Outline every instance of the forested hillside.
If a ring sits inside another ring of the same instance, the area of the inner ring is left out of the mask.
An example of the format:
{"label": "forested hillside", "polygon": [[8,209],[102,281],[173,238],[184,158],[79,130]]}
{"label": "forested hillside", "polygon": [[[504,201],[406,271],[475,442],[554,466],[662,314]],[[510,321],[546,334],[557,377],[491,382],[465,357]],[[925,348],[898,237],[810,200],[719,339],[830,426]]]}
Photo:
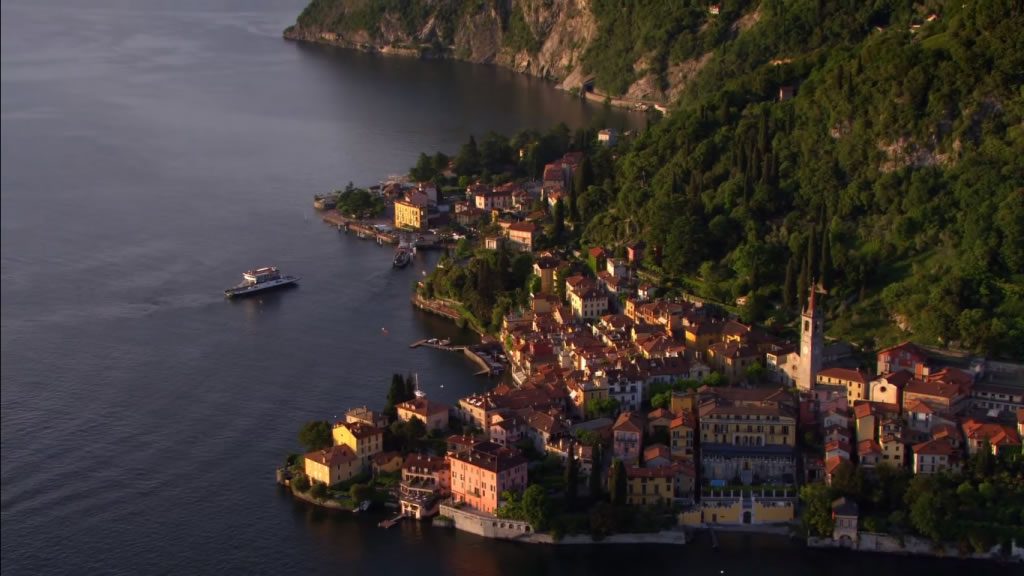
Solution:
{"label": "forested hillside", "polygon": [[[1024,103],[1024,5],[1008,1],[919,3],[895,1],[861,2],[779,1],[761,2],[758,23],[718,49],[671,115],[641,137],[607,185],[615,198],[586,228],[584,242],[612,244],[629,240],[638,230],[651,245],[662,247],[664,274],[722,300],[752,293],[751,317],[776,316],[775,303],[793,311],[813,278],[825,284],[836,319],[833,332],[869,343],[876,338],[888,341],[901,337],[899,325],[919,340],[1024,357]],[[795,97],[779,102],[780,87],[795,87]]]}
{"label": "forested hillside", "polygon": [[[870,347],[904,338],[1024,359],[1024,3],[1017,1],[802,0],[724,1],[714,16],[706,3],[599,0],[578,3],[552,0],[563,16],[570,10],[587,11],[595,32],[574,44],[580,55],[576,77],[592,76],[599,88],[617,94],[646,82],[674,101],[670,114],[620,150],[617,160],[578,199],[586,205],[575,225],[583,245],[619,246],[641,238],[661,257],[654,268],[671,286],[725,301],[749,295],[743,314],[750,320],[788,322],[812,282],[818,281],[829,291],[830,333]],[[427,7],[433,30],[450,30],[440,14],[459,20],[486,10],[502,14],[504,47],[515,37],[515,50],[543,50],[551,32],[535,28],[529,10],[546,3],[520,1],[436,2],[408,4]],[[314,0],[310,9],[339,4],[340,0]],[[359,6],[387,4],[368,0]]]}

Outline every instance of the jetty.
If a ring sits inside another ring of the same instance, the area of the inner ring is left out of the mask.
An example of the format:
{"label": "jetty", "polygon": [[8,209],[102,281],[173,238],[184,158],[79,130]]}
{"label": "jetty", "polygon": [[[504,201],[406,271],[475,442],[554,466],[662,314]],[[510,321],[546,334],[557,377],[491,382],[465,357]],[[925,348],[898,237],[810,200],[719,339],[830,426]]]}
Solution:
{"label": "jetty", "polygon": [[405,513],[401,513],[394,517],[389,519],[384,520],[378,523],[378,527],[386,529],[390,528],[401,521],[406,515]]}
{"label": "jetty", "polygon": [[488,350],[489,346],[485,345],[468,346],[464,345],[451,345],[435,339],[422,339],[414,342],[409,345],[410,350],[421,347],[427,347],[450,352],[461,352],[482,369],[474,375],[479,376],[501,375],[505,368],[504,364],[497,359],[495,354]]}

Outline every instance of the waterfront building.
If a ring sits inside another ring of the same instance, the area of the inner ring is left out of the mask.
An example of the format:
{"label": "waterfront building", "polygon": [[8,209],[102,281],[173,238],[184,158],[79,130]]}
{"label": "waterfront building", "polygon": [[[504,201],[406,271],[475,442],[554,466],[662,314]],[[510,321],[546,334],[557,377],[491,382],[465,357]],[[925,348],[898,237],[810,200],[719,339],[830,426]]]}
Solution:
{"label": "waterfront building", "polygon": [[348,446],[338,445],[329,448],[308,453],[304,455],[304,472],[311,481],[320,482],[329,486],[350,479],[362,471],[359,459]]}
{"label": "waterfront building", "polygon": [[369,471],[372,457],[383,450],[383,433],[382,429],[360,422],[350,423],[338,422],[333,426],[332,434],[336,446],[346,446],[359,458],[360,471]]}
{"label": "waterfront building", "polygon": [[454,501],[464,503],[477,510],[493,514],[498,509],[501,494],[506,491],[519,492],[525,489],[527,482],[527,460],[516,451],[488,441],[474,443],[465,450],[449,453],[451,480],[451,491]]}
{"label": "waterfront building", "polygon": [[371,459],[373,476],[376,477],[382,474],[387,474],[400,471],[403,461],[401,453],[396,451],[390,451],[386,452],[380,452],[374,455]]}
{"label": "waterfront building", "polygon": [[845,497],[841,497],[832,502],[833,534],[833,539],[845,545],[852,546],[858,541],[858,528],[859,512],[857,503]]}
{"label": "waterfront building", "polygon": [[364,406],[350,409],[345,414],[345,422],[350,423],[355,423],[360,422],[370,426],[374,426],[382,429],[388,425],[387,418],[383,413],[379,413]]}
{"label": "waterfront building", "polygon": [[428,209],[425,203],[421,205],[404,199],[394,202],[394,224],[397,229],[420,231],[424,230],[428,228]]}
{"label": "waterfront building", "polygon": [[451,476],[450,465],[446,458],[413,453],[407,456],[401,467],[402,477],[399,487],[399,500],[402,513],[417,519],[427,518],[436,514],[440,500],[449,494],[451,489]]}
{"label": "waterfront building", "polygon": [[792,399],[784,390],[722,388],[708,391],[711,397],[700,406],[699,416],[702,470],[705,478],[716,482],[731,482],[736,479],[745,484],[761,481],[792,484],[795,480],[796,414]]}
{"label": "waterfront building", "polygon": [[755,489],[747,491],[724,489],[720,490],[712,489],[705,491],[699,504],[690,507],[679,514],[678,520],[681,525],[694,527],[711,524],[725,525],[786,523],[794,520],[797,497],[791,490],[767,489]]}
{"label": "waterfront building", "polygon": [[655,467],[643,467],[635,466],[626,466],[627,488],[627,504],[637,506],[670,506],[673,502],[675,490],[675,479],[678,472],[675,466],[670,465]]}
{"label": "waterfront building", "polygon": [[423,398],[415,398],[401,403],[396,406],[398,420],[405,422],[416,418],[423,422],[427,430],[446,430],[449,425],[449,406]]}

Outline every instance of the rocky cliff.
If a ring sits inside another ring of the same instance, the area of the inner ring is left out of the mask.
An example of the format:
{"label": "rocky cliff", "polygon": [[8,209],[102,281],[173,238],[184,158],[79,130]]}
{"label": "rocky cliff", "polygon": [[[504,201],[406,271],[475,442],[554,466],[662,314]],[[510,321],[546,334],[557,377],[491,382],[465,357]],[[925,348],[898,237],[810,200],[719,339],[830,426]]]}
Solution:
{"label": "rocky cliff", "polygon": [[447,0],[414,0],[407,2],[390,2],[386,0],[313,0],[299,17],[295,25],[285,30],[285,38],[325,43],[378,52],[427,57],[450,57],[473,62],[498,64],[522,73],[560,81],[566,89],[580,86],[584,78],[582,57],[597,33],[597,25],[588,0],[494,0],[475,2]]}

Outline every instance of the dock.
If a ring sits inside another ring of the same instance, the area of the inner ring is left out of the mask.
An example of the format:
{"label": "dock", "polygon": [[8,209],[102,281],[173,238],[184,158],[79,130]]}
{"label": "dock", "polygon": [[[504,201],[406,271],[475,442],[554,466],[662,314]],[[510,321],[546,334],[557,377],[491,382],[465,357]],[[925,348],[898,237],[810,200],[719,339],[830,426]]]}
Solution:
{"label": "dock", "polygon": [[438,342],[430,342],[429,339],[421,339],[410,344],[408,348],[413,349],[421,347],[428,347],[444,351],[457,352],[461,352],[481,368],[479,372],[475,373],[476,376],[487,376],[500,374],[504,371],[505,367],[499,362],[491,358],[490,354],[483,352],[478,352],[473,346],[459,345],[452,345],[442,344]]}
{"label": "dock", "polygon": [[390,528],[401,521],[405,516],[404,512],[392,518],[381,521],[378,525],[378,527],[386,529]]}

